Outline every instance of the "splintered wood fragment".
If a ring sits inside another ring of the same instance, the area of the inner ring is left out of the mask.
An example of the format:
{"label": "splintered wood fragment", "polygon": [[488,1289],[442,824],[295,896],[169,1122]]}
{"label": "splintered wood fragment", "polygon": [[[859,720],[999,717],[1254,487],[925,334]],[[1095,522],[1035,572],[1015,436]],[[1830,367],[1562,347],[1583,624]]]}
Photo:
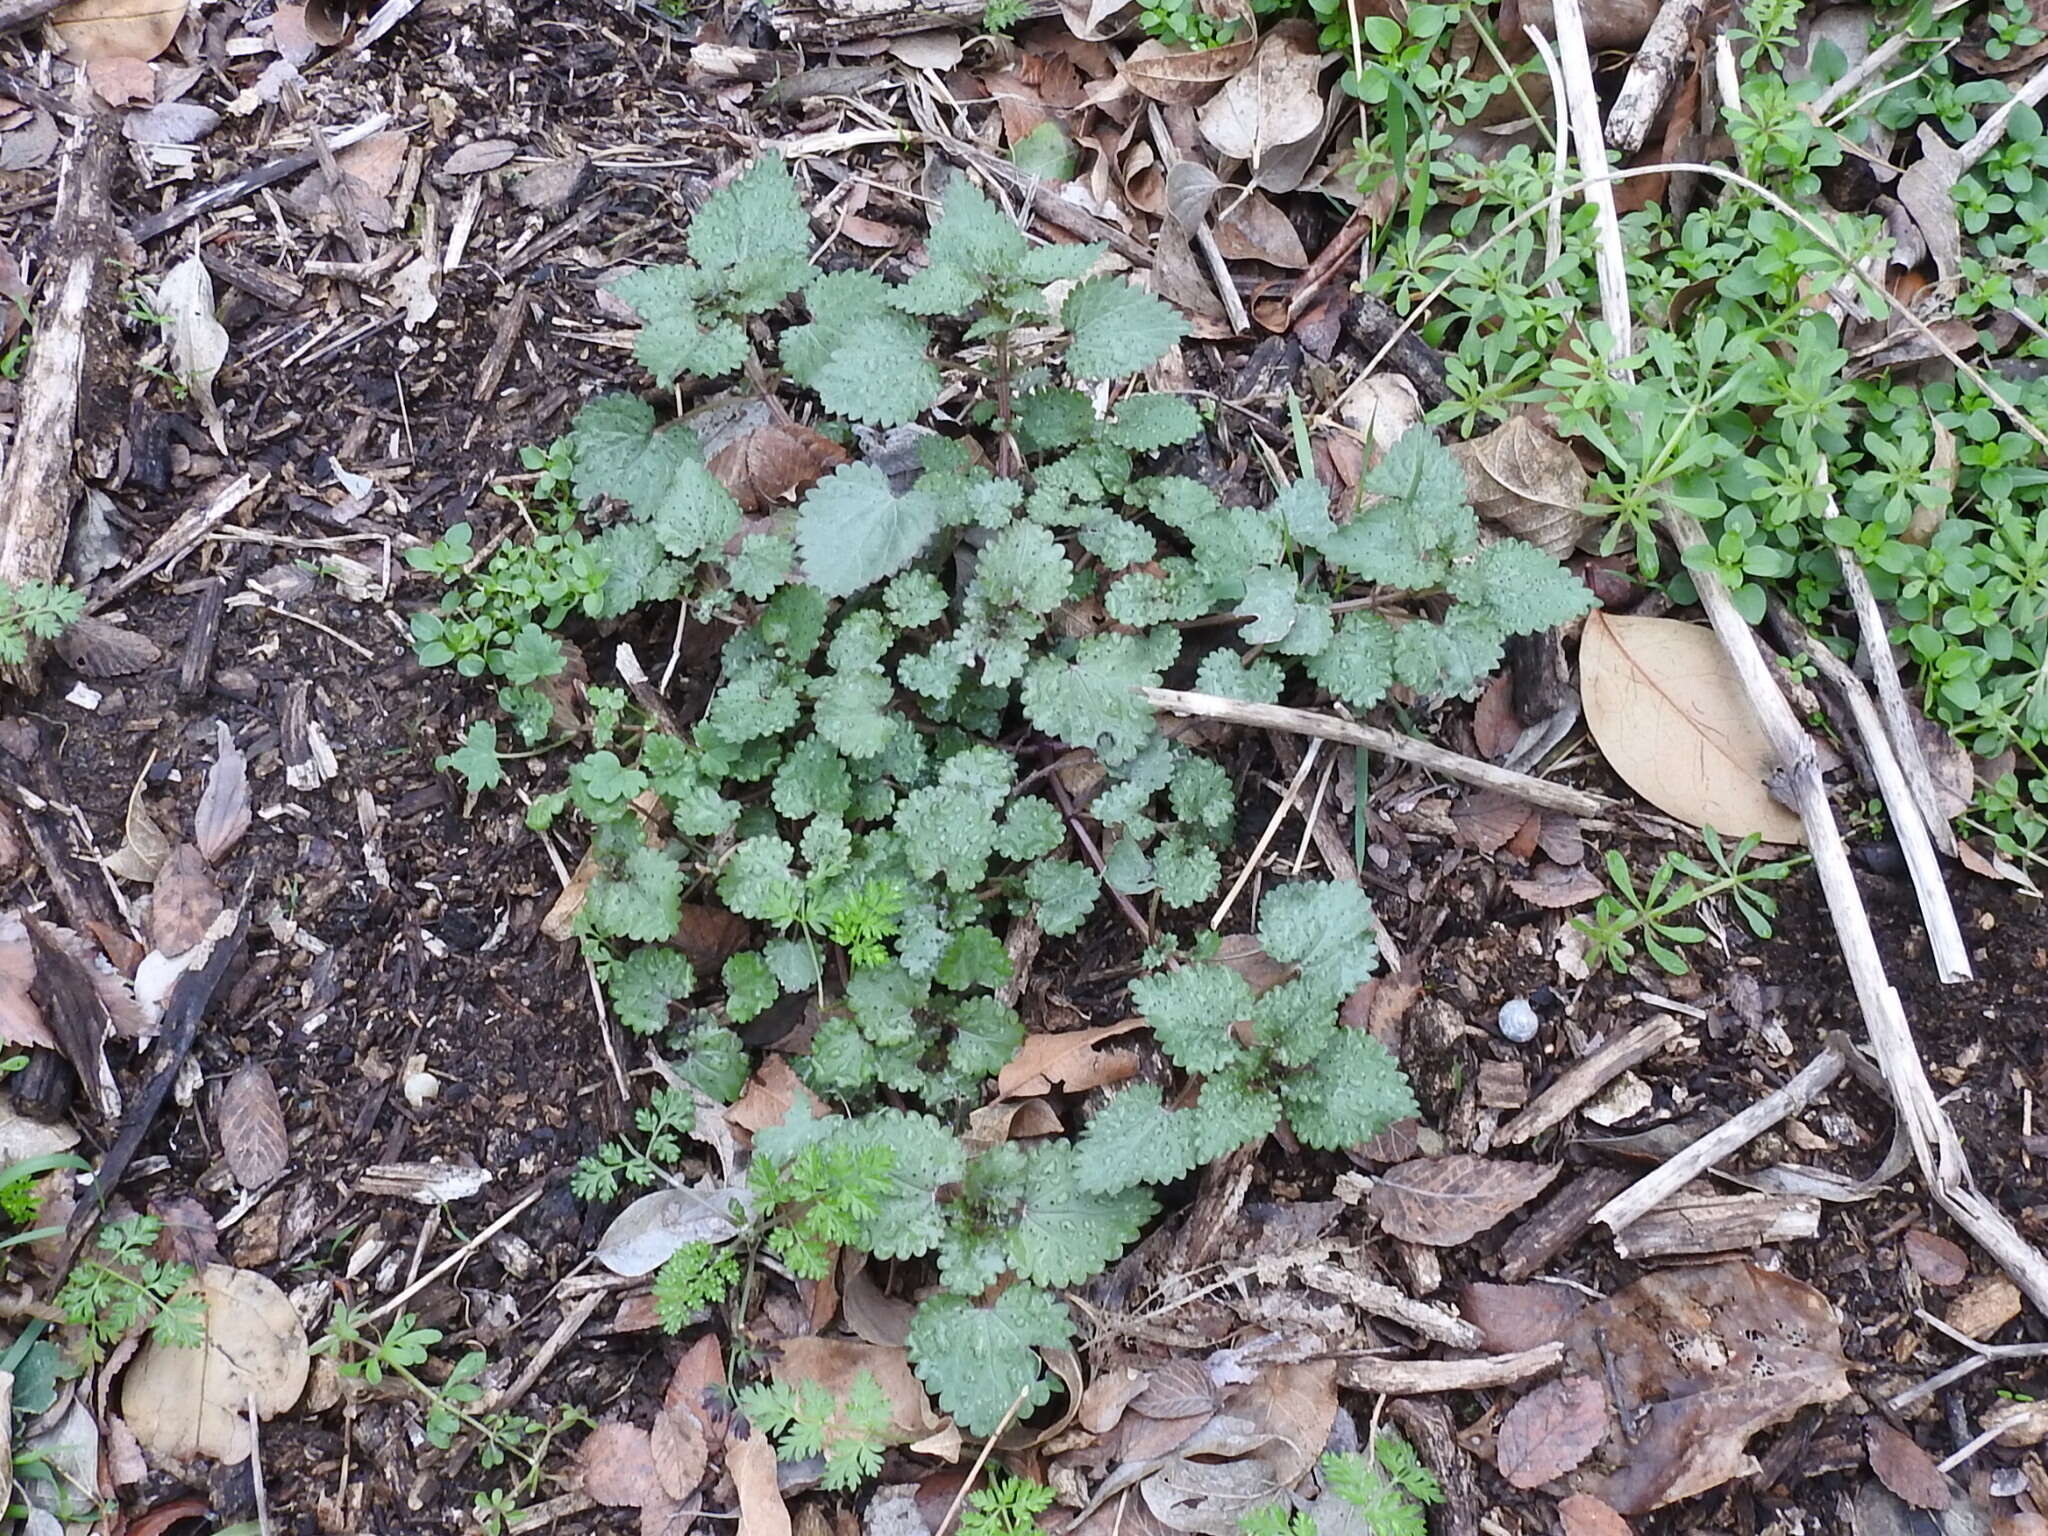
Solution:
{"label": "splintered wood fragment", "polygon": [[291,312],[304,296],[304,288],[293,279],[270,269],[238,258],[210,246],[201,246],[200,253],[203,263],[213,276],[275,309]]}
{"label": "splintered wood fragment", "polygon": [[266,489],[271,479],[268,473],[253,482],[247,474],[239,476],[211,500],[186,511],[152,544],[145,554],[91,600],[86,611],[97,612],[150,575],[187,554],[245,504]]}
{"label": "splintered wood fragment", "polygon": [[[163,212],[137,222],[132,232],[136,242],[144,244],[214,209],[239,202],[255,191],[302,173],[321,163],[320,150],[309,148],[253,168],[192,196]],[[354,145],[382,130],[389,123],[389,114],[380,112],[346,129],[325,135],[324,144],[329,153]]]}
{"label": "splintered wood fragment", "polygon": [[1556,1081],[1536,1095],[1515,1117],[1500,1128],[1493,1144],[1503,1147],[1523,1144],[1555,1126],[1625,1071],[1657,1054],[1683,1034],[1683,1021],[1669,1014],[1660,1014],[1604,1044],[1566,1070]]}
{"label": "splintered wood fragment", "polygon": [[1339,1385],[1360,1391],[1396,1396],[1472,1390],[1513,1385],[1546,1372],[1563,1361],[1563,1344],[1552,1342],[1511,1354],[1444,1361],[1406,1361],[1364,1357],[1344,1361],[1339,1370]]}
{"label": "splintered wood fragment", "polygon": [[1318,1261],[1298,1265],[1299,1276],[1309,1287],[1344,1300],[1361,1312],[1398,1322],[1436,1342],[1456,1348],[1478,1350],[1484,1346],[1484,1336],[1477,1327],[1445,1309],[1415,1299],[1392,1286],[1370,1280],[1338,1264]]}
{"label": "splintered wood fragment", "polygon": [[358,1193],[410,1199],[422,1204],[434,1205],[470,1198],[492,1183],[492,1174],[486,1169],[431,1162],[400,1162],[373,1165],[365,1169],[357,1183]]}
{"label": "splintered wood fragment", "polygon": [[202,695],[208,688],[225,606],[227,584],[222,577],[210,577],[201,584],[181,660],[179,684],[180,692],[187,697]]}
{"label": "splintered wood fragment", "polygon": [[1606,797],[1504,769],[1421,740],[1315,711],[1248,702],[1200,692],[1143,687],[1134,691],[1156,709],[1170,713],[1215,719],[1271,730],[1287,731],[1365,748],[1465,782],[1510,793],[1539,808],[1596,818],[1621,808]]}
{"label": "splintered wood fragment", "polygon": [[1640,1260],[1681,1256],[1744,1252],[1763,1244],[1810,1238],[1817,1234],[1821,1209],[1818,1198],[1755,1193],[1729,1196],[1680,1194],[1649,1212],[1613,1236],[1615,1250],[1621,1257]]}
{"label": "splintered wood fragment", "polygon": [[478,404],[486,403],[496,394],[528,317],[530,301],[523,289],[502,307],[494,323],[492,342],[477,376],[471,399]]}
{"label": "splintered wood fragment", "polygon": [[[32,347],[19,386],[16,425],[0,481],[0,588],[55,582],[60,574],[78,482],[76,472],[78,404],[87,360],[86,323],[96,304],[111,288],[113,233],[108,214],[111,174],[118,138],[105,115],[90,115],[66,152],[45,260],[44,298],[34,314]],[[31,636],[26,662],[0,669],[0,677],[31,693],[40,685],[43,642]]]}
{"label": "splintered wood fragment", "polygon": [[1706,1134],[1597,1211],[1594,1219],[1617,1232],[1629,1227],[1692,1180],[1785,1119],[1803,1111],[1840,1074],[1846,1064],[1847,1042],[1836,1037],[1793,1079]]}
{"label": "splintered wood fragment", "polygon": [[1474,1459],[1460,1446],[1450,1412],[1439,1401],[1425,1400],[1392,1400],[1387,1411],[1436,1478],[1444,1496],[1437,1536],[1479,1536],[1482,1504]]}
{"label": "splintered wood fragment", "polygon": [[1631,1183],[1628,1173],[1615,1169],[1597,1168],[1584,1171],[1550,1197],[1534,1214],[1511,1234],[1502,1246],[1500,1278],[1507,1283],[1521,1283],[1571,1247],[1590,1226],[1594,1212]]}
{"label": "splintered wood fragment", "polygon": [[301,791],[315,790],[338,774],[338,761],[312,708],[310,681],[302,679],[291,684],[287,692],[281,717],[281,749],[288,786]]}
{"label": "splintered wood fragment", "polygon": [[1703,0],[1664,0],[1633,60],[1605,124],[1607,142],[1622,155],[1631,155],[1641,147],[1652,123],[1665,102],[1690,50],[1692,36],[1705,10]]}

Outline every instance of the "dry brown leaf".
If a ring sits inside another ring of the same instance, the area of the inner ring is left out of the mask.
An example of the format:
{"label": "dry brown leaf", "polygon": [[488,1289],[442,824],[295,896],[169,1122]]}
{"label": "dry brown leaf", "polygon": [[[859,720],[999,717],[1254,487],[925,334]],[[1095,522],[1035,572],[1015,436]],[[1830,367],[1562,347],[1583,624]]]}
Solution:
{"label": "dry brown leaf", "polygon": [[166,1256],[173,1261],[190,1265],[195,1269],[222,1262],[218,1229],[210,1212],[189,1194],[150,1200],[149,1211],[163,1223],[159,1235]]}
{"label": "dry brown leaf", "polygon": [[703,1420],[695,1410],[685,1406],[673,1411],[665,1408],[657,1412],[650,1430],[650,1448],[659,1482],[670,1499],[681,1501],[694,1491],[704,1476],[709,1458],[709,1440]]}
{"label": "dry brown leaf", "polygon": [[1615,617],[1596,611],[1586,619],[1580,653],[1582,699],[1589,728],[1614,772],[1649,802],[1680,820],[1737,838],[1754,832],[1770,842],[1796,844],[1805,840],[1799,817],[1772,797],[1767,785],[1776,763],[1715,634],[1708,628],[1665,618]]}
{"label": "dry brown leaf", "polygon": [[962,1139],[973,1148],[984,1149],[1012,1140],[1022,1140],[1059,1134],[1064,1128],[1058,1116],[1049,1104],[1041,1099],[1000,1100],[971,1112]]}
{"label": "dry brown leaf", "polygon": [[1582,865],[1566,868],[1544,861],[1525,879],[1512,879],[1507,882],[1509,889],[1534,905],[1547,910],[1562,910],[1595,900],[1607,890],[1604,881]]}
{"label": "dry brown leaf", "polygon": [[1563,1529],[1563,1536],[1633,1536],[1625,1520],[1607,1504],[1592,1495],[1575,1493],[1559,1501],[1558,1510]]}
{"label": "dry brown leaf", "polygon": [[1539,812],[1527,802],[1502,790],[1488,788],[1468,792],[1453,805],[1450,815],[1457,841],[1484,854],[1491,855],[1508,845],[1525,826],[1537,820]]}
{"label": "dry brown leaf", "polygon": [[1587,1376],[1567,1376],[1543,1384],[1517,1402],[1502,1419],[1497,1440],[1497,1458],[1500,1471],[1510,1484],[1521,1489],[1534,1489],[1575,1469],[1598,1447],[1607,1432],[1608,1404],[1602,1388]]}
{"label": "dry brown leaf", "polygon": [[1583,511],[1590,481],[1575,452],[1531,414],[1512,415],[1503,425],[1479,438],[1453,446],[1453,452],[1464,468],[1471,504],[1481,516],[1561,560],[1572,554],[1588,523]]}
{"label": "dry brown leaf", "polygon": [[1506,756],[1518,742],[1524,727],[1513,706],[1513,677],[1504,671],[1492,679],[1482,693],[1474,710],[1473,725],[1474,742],[1483,757],[1496,761]]}
{"label": "dry brown leaf", "polygon": [[842,1249],[841,1289],[842,1309],[846,1325],[859,1338],[872,1345],[901,1346],[906,1341],[911,1321],[916,1309],[912,1303],[887,1295],[869,1274],[867,1256],[852,1248]]}
{"label": "dry brown leaf", "polygon": [[130,676],[156,665],[162,658],[162,650],[149,637],[130,628],[87,615],[75,620],[52,644],[61,658],[84,677],[99,678]]}
{"label": "dry brown leaf", "polygon": [[1921,1228],[1912,1228],[1905,1234],[1904,1248],[1907,1259],[1916,1274],[1927,1283],[1942,1287],[1958,1285],[1969,1275],[1968,1253],[1952,1241]]}
{"label": "dry brown leaf", "polygon": [[1060,1086],[1077,1093],[1122,1082],[1136,1073],[1138,1063],[1134,1049],[1100,1050],[1101,1042],[1144,1028],[1142,1019],[1132,1019],[1094,1028],[1028,1035],[1015,1057],[998,1074],[998,1093],[1003,1097],[1029,1097],[1047,1094]]}
{"label": "dry brown leaf", "polygon": [[726,1465],[737,1492],[739,1518],[736,1536],[792,1536],[792,1522],[778,1486],[776,1454],[766,1435],[757,1429],[745,1437],[730,1437],[727,1442]]}
{"label": "dry brown leaf", "polygon": [[578,1450],[577,1461],[585,1494],[605,1506],[637,1508],[667,1499],[654,1460],[650,1431],[635,1424],[608,1423],[600,1425],[587,1436]]}
{"label": "dry brown leaf", "polygon": [[733,1219],[734,1204],[746,1194],[744,1184],[726,1184],[708,1176],[695,1184],[661,1188],[637,1197],[614,1218],[600,1238],[594,1251],[599,1262],[619,1276],[649,1275],[686,1243],[699,1241],[719,1244],[730,1240],[739,1230]]}
{"label": "dry brown leaf", "polygon": [[1097,1436],[1107,1435],[1116,1428],[1134,1402],[1148,1387],[1151,1373],[1130,1365],[1121,1365],[1099,1371],[1089,1382],[1079,1406],[1077,1419],[1082,1428]]}
{"label": "dry brown leaf", "polygon": [[752,1135],[762,1130],[781,1125],[799,1095],[805,1097],[813,1116],[825,1114],[825,1107],[796,1076],[785,1058],[779,1055],[769,1055],[755,1072],[741,1096],[726,1112],[727,1123]]}
{"label": "dry brown leaf", "polygon": [[1865,1444],[1873,1472],[1890,1491],[1915,1509],[1942,1510],[1948,1508],[1953,1498],[1946,1476],[1939,1469],[1931,1455],[1907,1435],[1882,1420],[1872,1417],[1865,1424]]}
{"label": "dry brown leaf", "polygon": [[1587,1298],[1563,1286],[1536,1283],[1514,1284],[1475,1282],[1467,1285],[1462,1293],[1461,1310],[1465,1318],[1481,1330],[1487,1351],[1504,1354],[1517,1352],[1557,1339],[1587,1303]]}
{"label": "dry brown leaf", "polygon": [[703,1412],[717,1403],[722,1403],[726,1380],[722,1350],[715,1334],[705,1333],[687,1349],[678,1361],[664,1393],[663,1406],[669,1412],[684,1407]]}
{"label": "dry brown leaf", "polygon": [[194,840],[202,856],[217,867],[222,857],[236,845],[252,823],[245,753],[236,747],[225,723],[217,723],[217,755],[209,770],[194,820]]}
{"label": "dry brown leaf", "polygon": [[1221,154],[1247,162],[1255,184],[1265,158],[1280,147],[1293,144],[1315,132],[1323,125],[1323,101],[1317,86],[1322,63],[1313,22],[1289,20],[1268,29],[1246,67],[1229,79],[1201,110],[1197,119],[1203,137]]}
{"label": "dry brown leaf", "polygon": [[1632,1405],[1632,1434],[1624,1434],[1616,1419],[1600,1451],[1605,1477],[1582,1471],[1574,1481],[1624,1515],[1638,1514],[1703,1492],[1757,1469],[1745,1446],[1753,1434],[1787,1420],[1806,1406],[1839,1401],[1849,1390],[1838,1319],[1826,1298],[1804,1283],[1741,1261],[1656,1271],[1581,1313],[1566,1338],[1567,1359],[1577,1371],[1607,1383],[1616,1401]]}
{"label": "dry brown leaf", "polygon": [[1935,489],[1927,500],[1917,503],[1906,528],[1897,535],[1900,541],[1925,547],[1946,519],[1957,481],[1958,465],[1955,437],[1952,429],[1930,414],[1928,424],[1934,438],[1934,450],[1930,460],[1928,477]]}
{"label": "dry brown leaf", "polygon": [[1964,169],[1959,151],[1945,141],[1934,125],[1923,121],[1918,128],[1919,157],[1899,177],[1894,196],[1917,224],[1943,284],[1955,280],[1962,256],[1961,234],[1953,191]]}
{"label": "dry brown leaf", "polygon": [[1205,1418],[1219,1407],[1219,1394],[1208,1372],[1197,1360],[1175,1358],[1150,1371],[1143,1382],[1142,1389],[1129,1404],[1135,1411],[1153,1419]]}
{"label": "dry brown leaf", "polygon": [[193,844],[181,843],[170,851],[156,877],[150,906],[148,932],[152,946],[166,956],[180,955],[202,940],[224,908],[224,898],[207,864]]}
{"label": "dry brown leaf", "polygon": [[89,65],[100,60],[119,58],[154,60],[170,45],[187,10],[186,0],[73,0],[50,14],[49,24],[66,56]]}
{"label": "dry brown leaf", "polygon": [[1557,1166],[1489,1159],[1462,1153],[1414,1160],[1390,1168],[1371,1189],[1367,1204],[1389,1234],[1401,1240],[1441,1246],[1467,1241],[1528,1204],[1552,1182],[1561,1169]]}
{"label": "dry brown leaf", "polygon": [[250,1401],[255,1400],[258,1416],[266,1421],[296,1404],[308,1376],[310,1357],[304,1326],[290,1300],[276,1284],[256,1272],[212,1264],[200,1272],[199,1289],[205,1306],[202,1341],[197,1347],[175,1347],[150,1338],[121,1378],[121,1413],[144,1447],[160,1458],[179,1460],[202,1455],[231,1465],[247,1458],[251,1451]]}
{"label": "dry brown leaf", "polygon": [[708,461],[707,467],[735,498],[743,513],[750,514],[804,492],[827,473],[850,460],[845,449],[812,429],[795,423],[776,422],[743,435],[721,447]]}
{"label": "dry brown leaf", "polygon": [[238,1069],[223,1089],[218,1110],[218,1125],[223,1154],[237,1183],[245,1189],[258,1189],[283,1175],[289,1162],[289,1141],[277,1091],[266,1068],[251,1060]]}
{"label": "dry brown leaf", "polygon": [[1271,1501],[1284,1490],[1264,1461],[1255,1457],[1224,1461],[1192,1460],[1177,1456],[1140,1485],[1145,1502],[1154,1517],[1170,1530],[1210,1536],[1238,1536],[1245,1514]]}
{"label": "dry brown leaf", "polygon": [[1263,1371],[1257,1380],[1233,1395],[1229,1412],[1245,1419],[1257,1432],[1273,1437],[1258,1453],[1282,1487],[1292,1487],[1319,1461],[1328,1440],[1338,1412],[1336,1360],[1325,1359],[1272,1365]]}
{"label": "dry brown leaf", "polygon": [[937,1431],[942,1421],[911,1368],[906,1348],[811,1336],[786,1339],[780,1346],[781,1357],[774,1374],[777,1382],[815,1382],[829,1390],[835,1401],[845,1401],[862,1373],[870,1373],[890,1404],[891,1416],[887,1434],[892,1443],[906,1443]]}
{"label": "dry brown leaf", "polygon": [[1123,68],[1123,78],[1138,94],[1167,106],[1192,106],[1207,100],[1216,88],[1243,70],[1253,55],[1258,24],[1248,0],[1197,0],[1202,12],[1235,23],[1234,41],[1209,49],[1177,49],[1150,38],[1129,53]]}
{"label": "dry brown leaf", "polygon": [[128,56],[113,56],[90,61],[85,68],[86,76],[94,91],[107,105],[118,108],[153,101],[155,91],[155,72],[147,60]]}
{"label": "dry brown leaf", "polygon": [[1980,1276],[1959,1293],[1949,1305],[1944,1319],[1950,1326],[1980,1341],[1986,1341],[2021,1312],[2021,1301],[2017,1286],[2001,1272]]}
{"label": "dry brown leaf", "polygon": [[1300,270],[1308,265],[1309,257],[1296,230],[1283,212],[1263,193],[1255,190],[1234,200],[1216,221],[1214,232],[1218,248],[1226,259],[1259,261],[1288,270]]}
{"label": "dry brown leaf", "polygon": [[700,975],[717,971],[732,954],[747,946],[751,936],[751,926],[743,919],[723,908],[707,904],[686,902],[681,905],[678,928],[672,942],[685,956]]}

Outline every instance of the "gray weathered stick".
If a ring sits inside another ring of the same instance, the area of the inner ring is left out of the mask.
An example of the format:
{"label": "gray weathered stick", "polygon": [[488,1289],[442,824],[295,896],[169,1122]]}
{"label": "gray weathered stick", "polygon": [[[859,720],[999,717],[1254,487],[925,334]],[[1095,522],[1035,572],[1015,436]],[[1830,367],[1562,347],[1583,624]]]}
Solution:
{"label": "gray weathered stick", "polygon": [[[109,187],[118,139],[107,116],[90,114],[69,147],[50,229],[52,242],[44,298],[34,318],[34,341],[20,387],[17,426],[0,484],[0,587],[55,582],[61,569],[78,482],[74,464],[79,399],[86,368],[86,326],[96,298],[111,286],[112,229],[108,216]],[[0,674],[30,692],[40,685],[42,642],[31,639],[27,661]]]}
{"label": "gray weathered stick", "polygon": [[1552,1128],[1621,1073],[1660,1052],[1683,1032],[1683,1023],[1671,1014],[1660,1014],[1605,1044],[1572,1066],[1504,1125],[1495,1137],[1496,1147],[1522,1144]]}
{"label": "gray weathered stick", "polygon": [[1618,1233],[1676,1191],[1781,1121],[1804,1110],[1841,1072],[1846,1063],[1843,1053],[1831,1045],[1825,1048],[1796,1077],[1697,1140],[1596,1212],[1594,1219]]}
{"label": "gray weathered stick", "polygon": [[1684,63],[1690,38],[1704,11],[1704,0],[1664,0],[1633,60],[1605,124],[1607,142],[1621,155],[1631,155],[1642,146],[1651,123],[1665,102]]}
{"label": "gray weathered stick", "polygon": [[1539,808],[1583,816],[1601,816],[1621,808],[1606,797],[1507,770],[1424,741],[1337,717],[1283,706],[1252,703],[1204,693],[1148,687],[1135,690],[1147,703],[1162,711],[1305,735],[1362,747],[1474,785],[1501,790]]}
{"label": "gray weathered stick", "polygon": [[1563,1344],[1552,1342],[1512,1354],[1446,1361],[1405,1361],[1370,1357],[1348,1360],[1340,1367],[1339,1384],[1356,1390],[1398,1396],[1509,1386],[1546,1372],[1563,1361]]}

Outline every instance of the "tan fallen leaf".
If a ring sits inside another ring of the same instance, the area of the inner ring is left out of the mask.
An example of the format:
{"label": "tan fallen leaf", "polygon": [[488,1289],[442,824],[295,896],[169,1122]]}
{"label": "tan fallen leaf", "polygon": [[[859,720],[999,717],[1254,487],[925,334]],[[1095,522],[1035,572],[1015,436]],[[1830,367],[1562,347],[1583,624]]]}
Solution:
{"label": "tan fallen leaf", "polygon": [[169,46],[186,14],[187,0],[73,0],[50,14],[49,26],[67,56],[84,64],[114,58],[153,60]]}
{"label": "tan fallen leaf", "polygon": [[180,842],[164,858],[155,877],[149,910],[148,935],[152,947],[167,955],[180,955],[202,940],[224,907],[224,897],[207,863],[193,844]]}
{"label": "tan fallen leaf", "polygon": [[310,1359],[304,1326],[287,1296],[272,1280],[251,1271],[210,1264],[200,1273],[198,1290],[205,1309],[201,1344],[184,1349],[149,1339],[121,1378],[121,1413],[144,1447],[159,1457],[180,1460],[203,1455],[231,1465],[246,1459],[251,1451],[251,1428],[247,1416],[253,1398],[259,1418],[267,1420],[295,1405],[306,1383]]}
{"label": "tan fallen leaf", "polygon": [[998,1074],[998,1092],[1003,1098],[1030,1097],[1051,1093],[1056,1086],[1077,1092],[1125,1081],[1138,1070],[1135,1050],[1102,1050],[1101,1043],[1143,1028],[1143,1020],[1134,1018],[1095,1028],[1028,1035],[1018,1053]]}
{"label": "tan fallen leaf", "polygon": [[1367,1203],[1388,1233],[1401,1240],[1442,1247],[1471,1239],[1527,1205],[1555,1179],[1561,1167],[1457,1154],[1417,1159],[1390,1168],[1371,1189]]}
{"label": "tan fallen leaf", "polygon": [[218,723],[216,760],[210,768],[194,819],[194,841],[203,857],[214,866],[238,843],[253,821],[249,800],[246,756],[236,747],[225,723]]}
{"label": "tan fallen leaf", "polygon": [[735,1435],[727,1440],[726,1466],[736,1489],[739,1511],[737,1536],[792,1536],[792,1522],[778,1485],[775,1450],[764,1433],[756,1429],[744,1437]]}
{"label": "tan fallen leaf", "polygon": [[784,1339],[774,1373],[777,1382],[799,1383],[814,1382],[828,1390],[835,1401],[845,1401],[861,1374],[871,1374],[891,1407],[887,1436],[892,1443],[906,1443],[937,1432],[943,1422],[911,1368],[906,1347],[881,1345],[861,1341],[811,1336]]}
{"label": "tan fallen leaf", "polygon": [[1321,128],[1324,109],[1317,82],[1323,62],[1313,22],[1287,20],[1271,28],[1259,42],[1254,55],[1242,71],[1232,76],[1198,113],[1201,135],[1221,154],[1248,162],[1255,185],[1264,158],[1278,148],[1296,143]]}
{"label": "tan fallen leaf", "polygon": [[774,422],[743,435],[724,445],[708,460],[707,467],[735,498],[743,513],[752,514],[806,491],[832,469],[849,462],[849,454],[838,444],[807,427],[791,422]]}
{"label": "tan fallen leaf", "polygon": [[1716,636],[1708,628],[1663,618],[1615,617],[1596,610],[1586,620],[1580,652],[1582,699],[1589,729],[1615,773],[1648,801],[1678,819],[1734,837],[1755,833],[1777,844],[1804,842],[1800,818],[1773,798],[1767,786],[1774,767],[1769,745],[1752,713]]}
{"label": "tan fallen leaf", "polygon": [[639,1508],[651,1502],[662,1502],[668,1498],[656,1467],[649,1429],[624,1423],[605,1423],[592,1430],[579,1447],[576,1457],[584,1491],[590,1498],[605,1506]]}
{"label": "tan fallen leaf", "polygon": [[1310,259],[1295,228],[1284,212],[1262,192],[1255,190],[1233,201],[1216,221],[1214,230],[1219,250],[1227,259],[1258,261],[1290,270],[1306,268]]}

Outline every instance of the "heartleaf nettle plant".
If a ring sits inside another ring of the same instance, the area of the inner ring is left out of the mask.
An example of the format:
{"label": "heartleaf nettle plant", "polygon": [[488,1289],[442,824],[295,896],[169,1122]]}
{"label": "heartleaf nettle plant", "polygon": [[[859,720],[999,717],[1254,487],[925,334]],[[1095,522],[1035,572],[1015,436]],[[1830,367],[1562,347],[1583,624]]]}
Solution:
{"label": "heartleaf nettle plant", "polygon": [[[1098,246],[1038,246],[964,178],[947,190],[922,269],[903,282],[808,263],[809,228],[785,166],[770,157],[709,198],[690,232],[685,263],[628,276],[615,289],[642,316],[637,355],[660,386],[742,374],[770,407],[855,450],[791,505],[748,517],[707,462],[707,415],[625,393],[591,400],[547,465],[585,517],[573,549],[595,565],[553,608],[469,602],[458,583],[443,610],[500,614],[482,653],[526,742],[582,726],[550,624],[668,605],[726,635],[701,713],[682,729],[638,714],[621,691],[587,687],[588,749],[528,814],[537,828],[571,817],[586,832],[593,873],[575,923],[621,1024],[658,1042],[687,1082],[720,1101],[738,1097],[750,1067],[737,1029],[810,1012],[816,1028],[795,1069],[830,1109],[756,1136],[748,1245],[795,1276],[822,1276],[835,1246],[927,1265],[938,1285],[918,1307],[907,1346],[942,1408],[980,1435],[1053,1392],[1039,1352],[1072,1342],[1060,1295],[1113,1262],[1159,1210],[1158,1187],[1287,1123],[1300,1142],[1331,1149],[1367,1139],[1415,1106],[1392,1056],[1336,1014],[1375,963],[1372,910],[1357,889],[1311,882],[1268,889],[1257,918],[1263,946],[1292,975],[1263,994],[1207,959],[1146,968],[1132,989],[1176,1075],[1120,1094],[1076,1139],[970,1146],[960,1129],[1025,1034],[1010,998],[1015,924],[1071,936],[1116,892],[1164,923],[1214,897],[1238,826],[1231,775],[1161,727],[1136,689],[1174,680],[1248,700],[1325,692],[1360,710],[1391,696],[1467,693],[1495,667],[1506,639],[1586,612],[1588,591],[1532,545],[1482,535],[1456,465],[1426,429],[1402,437],[1337,515],[1318,483],[1290,484],[1266,507],[1229,506],[1196,480],[1149,472],[1148,457],[1197,437],[1202,416],[1183,398],[1125,387],[1182,336],[1174,310],[1101,266]],[[578,1192],[600,1199],[664,1178],[692,1110],[680,1090],[664,1090],[629,1140],[609,1145],[578,1173]],[[675,947],[686,904],[714,904],[746,922],[752,940],[705,975]],[[713,1258],[694,1253],[666,1288],[676,1319],[712,1302]],[[501,773],[495,730],[476,729],[449,762],[482,791]]]}

